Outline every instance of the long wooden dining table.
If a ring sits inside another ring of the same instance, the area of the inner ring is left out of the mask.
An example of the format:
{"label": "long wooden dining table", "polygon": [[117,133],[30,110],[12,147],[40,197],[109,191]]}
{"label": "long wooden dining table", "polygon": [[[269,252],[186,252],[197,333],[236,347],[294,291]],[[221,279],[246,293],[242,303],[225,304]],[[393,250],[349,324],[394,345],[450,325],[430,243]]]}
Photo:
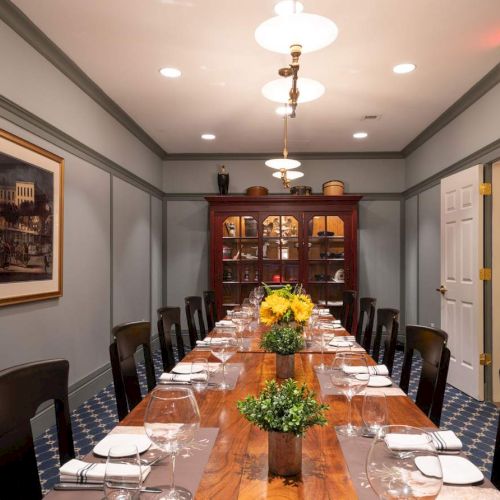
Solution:
{"label": "long wooden dining table", "polygon": [[[321,353],[305,352],[295,355],[295,379],[308,385],[316,393],[317,399],[329,404],[328,425],[324,427],[317,426],[308,430],[303,441],[303,461],[301,478],[296,480],[268,476],[267,433],[258,429],[245,420],[237,409],[237,402],[249,395],[257,395],[266,381],[275,378],[275,354],[262,352],[258,346],[258,338],[266,328],[260,327],[255,330],[249,351],[238,352],[230,361],[242,365],[237,384],[234,390],[224,391],[207,390],[196,394],[200,410],[202,427],[217,427],[219,432],[196,494],[195,499],[260,499],[269,498],[306,499],[353,499],[357,497],[334,427],[346,422],[347,406],[344,396],[322,396],[317,376],[313,368],[321,359]],[[387,397],[389,423],[431,428],[435,426],[408,397]],[[145,409],[148,401],[147,396],[121,423],[121,425],[139,426],[143,425]],[[361,395],[353,399],[353,423],[361,424]],[[325,352],[324,358],[330,364],[335,353]],[[184,361],[195,357],[199,349],[195,349]],[[374,365],[373,361],[367,354],[367,359]]]}
{"label": "long wooden dining table", "polygon": [[[330,364],[336,353],[326,351],[323,356],[314,345],[295,355],[295,379],[308,385],[316,394],[317,399],[329,405],[327,426],[316,426],[308,430],[303,440],[302,475],[293,478],[273,477],[268,475],[267,433],[250,424],[238,411],[237,402],[249,395],[257,395],[263,387],[266,381],[275,378],[275,354],[263,352],[259,345],[259,339],[266,327],[258,326],[253,332],[246,349],[235,354],[228,364],[241,367],[235,389],[223,391],[211,389],[195,392],[200,411],[202,428],[217,428],[218,432],[194,496],[198,500],[261,499],[355,499],[360,497],[354,483],[360,479],[351,477],[350,465],[343,451],[340,439],[357,439],[353,438],[338,438],[334,426],[346,423],[347,415],[347,404],[344,396],[322,394],[318,377],[313,367],[323,360]],[[409,425],[429,429],[436,428],[407,395],[392,395],[387,397],[388,423]],[[149,396],[146,396],[119,425],[124,426],[142,427]],[[351,462],[353,457],[364,464],[369,444],[368,438],[356,438],[367,444],[350,452]],[[361,425],[361,414],[362,396],[354,396],[352,416],[354,424]],[[196,348],[181,361],[188,362],[202,353],[211,356],[208,349]],[[49,495],[51,500],[77,498],[68,492],[53,492]],[[372,358],[366,354],[368,364],[375,364]],[[101,498],[85,494],[80,498]],[[343,334],[337,329],[336,335]],[[371,490],[368,484],[363,487]],[[374,496],[372,491],[367,498]],[[211,357],[211,362],[218,361]]]}

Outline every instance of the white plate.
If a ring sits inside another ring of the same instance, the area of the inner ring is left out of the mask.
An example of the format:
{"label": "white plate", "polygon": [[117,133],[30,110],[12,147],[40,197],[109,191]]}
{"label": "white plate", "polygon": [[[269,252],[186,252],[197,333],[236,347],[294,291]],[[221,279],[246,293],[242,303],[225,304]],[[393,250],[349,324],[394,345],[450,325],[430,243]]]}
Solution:
{"label": "white plate", "polygon": [[[439,455],[443,474],[443,482],[447,484],[463,485],[472,484],[480,482],[484,479],[484,475],[474,464],[464,457],[460,456],[446,455]],[[425,475],[431,476],[435,475],[433,463],[435,463],[433,459],[429,457],[422,456],[415,458],[415,463],[419,470]]]}
{"label": "white plate", "polygon": [[98,456],[107,457],[109,450],[112,446],[125,445],[137,445],[138,453],[142,453],[148,449],[152,444],[150,440],[146,435],[136,434],[109,434],[96,445],[93,450],[93,453]]}
{"label": "white plate", "polygon": [[196,362],[192,371],[191,368],[191,364],[189,363],[183,363],[176,365],[171,371],[172,373],[179,374],[188,374],[201,372],[204,368],[200,365],[196,366]]}
{"label": "white plate", "polygon": [[392,385],[393,383],[391,379],[389,377],[377,375],[371,375],[368,383],[368,387],[387,387]]}

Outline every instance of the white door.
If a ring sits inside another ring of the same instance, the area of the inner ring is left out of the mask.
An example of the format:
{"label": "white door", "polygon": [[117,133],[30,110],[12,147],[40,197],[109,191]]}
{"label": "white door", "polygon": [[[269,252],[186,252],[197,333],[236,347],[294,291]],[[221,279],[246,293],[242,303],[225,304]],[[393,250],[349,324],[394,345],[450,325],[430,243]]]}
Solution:
{"label": "white door", "polygon": [[469,395],[480,400],[484,400],[484,371],[479,362],[479,357],[483,350],[483,283],[478,275],[483,264],[483,200],[478,188],[483,181],[483,165],[478,165],[443,179],[441,185],[441,327],[449,336],[448,346],[451,352],[450,367],[447,382]]}

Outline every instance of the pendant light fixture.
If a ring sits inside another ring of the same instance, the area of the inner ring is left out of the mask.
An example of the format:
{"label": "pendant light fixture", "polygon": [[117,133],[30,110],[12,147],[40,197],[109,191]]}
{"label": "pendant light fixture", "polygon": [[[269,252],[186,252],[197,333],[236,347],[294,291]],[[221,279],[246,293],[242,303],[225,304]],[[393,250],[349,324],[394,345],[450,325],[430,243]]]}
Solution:
{"label": "pendant light fixture", "polygon": [[287,135],[288,131],[288,113],[285,113],[283,118],[284,122],[284,138],[283,157],[270,159],[265,162],[265,166],[275,169],[280,171],[273,173],[273,176],[281,179],[285,188],[290,187],[290,180],[292,180],[303,176],[304,174],[298,171],[288,171],[299,167],[302,163],[299,161],[294,159],[288,158],[288,139]]}

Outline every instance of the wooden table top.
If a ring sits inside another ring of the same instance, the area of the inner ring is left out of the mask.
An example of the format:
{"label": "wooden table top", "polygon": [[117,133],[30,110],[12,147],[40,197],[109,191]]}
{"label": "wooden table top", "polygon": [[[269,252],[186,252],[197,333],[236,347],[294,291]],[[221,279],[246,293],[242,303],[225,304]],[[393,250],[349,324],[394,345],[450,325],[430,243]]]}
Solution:
{"label": "wooden table top", "polygon": [[[299,353],[295,355],[295,379],[306,384],[316,392],[317,399],[329,404],[328,425],[324,427],[313,427],[306,434],[303,441],[303,459],[301,480],[294,481],[278,477],[269,478],[267,468],[267,434],[249,423],[238,411],[236,402],[250,394],[257,395],[267,380],[275,378],[275,354],[260,352],[238,352],[229,363],[242,363],[242,368],[236,388],[230,391],[205,391],[195,394],[201,411],[201,427],[219,427],[219,433],[196,495],[195,499],[295,499],[312,498],[316,500],[329,498],[342,499],[353,499],[357,497],[333,426],[346,423],[347,406],[345,398],[340,396],[322,396],[318,380],[312,367],[320,361],[320,353]],[[407,396],[390,396],[387,401],[390,424],[403,424],[421,427],[436,427]],[[121,423],[121,425],[143,425],[147,396]],[[353,422],[360,424],[362,396],[353,398]],[[324,353],[325,361],[330,363],[335,353]],[[191,352],[183,361],[187,361],[194,356]]]}

